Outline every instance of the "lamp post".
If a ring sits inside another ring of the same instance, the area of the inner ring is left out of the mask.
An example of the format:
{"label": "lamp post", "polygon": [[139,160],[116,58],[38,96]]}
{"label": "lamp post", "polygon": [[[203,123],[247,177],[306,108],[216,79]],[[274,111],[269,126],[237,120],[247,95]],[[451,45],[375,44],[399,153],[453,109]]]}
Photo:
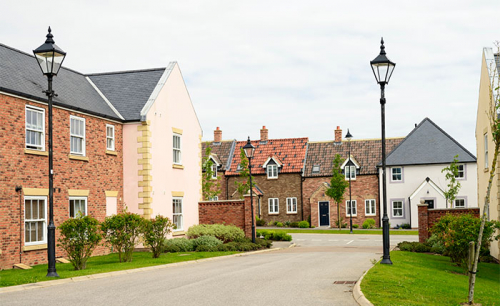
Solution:
{"label": "lamp post", "polygon": [[396,64],[390,61],[386,56],[385,48],[383,38],[381,39],[380,54],[375,59],[370,62],[374,74],[377,82],[380,86],[381,90],[381,96],[380,100],[381,108],[381,118],[382,140],[382,169],[383,191],[383,216],[382,220],[383,224],[383,258],[381,262],[383,264],[392,264],[389,250],[390,246],[389,237],[389,219],[387,213],[386,175],[386,161],[385,138],[385,105],[386,101],[385,96],[385,86],[388,84]]}
{"label": "lamp post", "polygon": [[59,277],[56,271],[55,256],[55,227],[53,217],[53,177],[54,173],[53,168],[53,157],[52,106],[52,100],[54,96],[57,96],[52,89],[52,81],[54,76],[56,76],[60,68],[65,57],[66,53],[59,48],[54,42],[50,26],[49,28],[45,43],[43,44],[35,50],[33,52],[41,69],[43,74],[47,76],[48,82],[48,90],[44,91],[48,98],[48,125],[49,123],[48,132],[49,174],[49,218],[47,242],[48,242],[48,270],[47,277]]}
{"label": "lamp post", "polygon": [[251,159],[252,159],[254,155],[255,147],[251,144],[250,140],[249,136],[246,144],[243,148],[246,157],[248,158],[249,162],[249,166],[250,192],[251,209],[252,227],[252,242],[255,243],[255,221],[253,203],[253,189],[252,180],[251,167],[252,169],[251,163]]}
{"label": "lamp post", "polygon": [[351,235],[353,233],[352,218],[352,208],[351,189],[351,180],[352,176],[351,169],[352,171],[351,164],[351,146],[350,141],[351,143],[352,136],[349,131],[349,128],[345,137],[348,141],[348,151],[349,159],[347,164],[349,171],[349,201],[350,211],[350,231]]}

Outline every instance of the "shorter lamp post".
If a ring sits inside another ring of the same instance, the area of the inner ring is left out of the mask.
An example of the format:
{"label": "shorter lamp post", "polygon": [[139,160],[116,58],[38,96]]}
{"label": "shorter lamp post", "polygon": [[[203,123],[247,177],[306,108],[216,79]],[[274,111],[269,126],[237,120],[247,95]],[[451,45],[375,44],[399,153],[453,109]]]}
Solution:
{"label": "shorter lamp post", "polygon": [[43,74],[47,76],[48,82],[48,90],[43,92],[48,96],[48,125],[49,123],[48,132],[49,173],[49,220],[47,237],[48,269],[47,277],[57,277],[59,276],[56,271],[55,254],[55,227],[53,217],[53,177],[54,173],[53,168],[53,138],[52,107],[52,100],[54,96],[57,96],[52,89],[52,81],[54,76],[56,76],[60,68],[65,57],[66,53],[55,44],[51,32],[51,28],[49,27],[45,43],[33,51],[39,65]]}
{"label": "shorter lamp post", "polygon": [[380,54],[375,59],[370,62],[374,74],[377,82],[380,86],[381,90],[381,99],[380,97],[381,112],[382,148],[382,159],[383,201],[383,216],[382,220],[383,224],[383,258],[381,262],[383,264],[393,264],[390,258],[389,225],[389,219],[387,213],[386,175],[386,173],[385,126],[385,105],[386,101],[385,96],[385,85],[388,84],[396,64],[390,61],[386,56],[385,48],[383,38],[381,39]]}
{"label": "shorter lamp post", "polygon": [[254,156],[255,148],[251,143],[250,141],[250,137],[249,136],[246,144],[243,148],[246,157],[248,158],[249,162],[249,171],[250,193],[251,209],[252,227],[252,242],[255,243],[255,234],[256,236],[255,227],[255,221],[253,203],[253,194],[252,175],[251,170],[252,166],[251,165],[251,160]]}
{"label": "shorter lamp post", "polygon": [[349,159],[347,165],[347,166],[349,170],[349,201],[350,221],[350,231],[351,235],[353,233],[352,218],[352,211],[353,209],[351,195],[351,180],[352,176],[351,157],[351,143],[350,143],[353,136],[349,133],[349,128],[345,137],[348,141],[348,151]]}

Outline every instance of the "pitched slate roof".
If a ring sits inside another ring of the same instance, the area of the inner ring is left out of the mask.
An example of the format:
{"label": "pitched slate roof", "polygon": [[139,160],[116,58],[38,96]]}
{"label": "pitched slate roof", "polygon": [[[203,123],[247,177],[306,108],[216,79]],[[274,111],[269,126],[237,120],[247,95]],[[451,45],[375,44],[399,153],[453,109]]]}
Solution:
{"label": "pitched slate roof", "polygon": [[231,157],[232,157],[236,142],[236,140],[229,140],[231,141],[213,142],[202,142],[202,154],[204,158],[207,146],[210,146],[211,150],[211,153],[216,154],[222,164],[222,169],[219,171],[224,171],[229,168],[231,161]]}
{"label": "pitched slate roof", "polygon": [[455,140],[432,121],[426,117],[418,126],[414,128],[412,132],[387,156],[386,163],[389,166],[415,165],[428,164],[436,164],[449,163],[453,161],[455,155],[458,155],[459,162],[476,162],[476,157],[472,154]]}
{"label": "pitched slate roof", "polygon": [[142,109],[147,102],[160,79],[167,68],[159,68],[157,69],[140,70],[92,74],[88,75],[91,80],[114,106],[125,119],[127,121],[140,121],[140,113]]}
{"label": "pitched slate roof", "polygon": [[[289,138],[287,139],[270,139],[264,142],[259,140],[251,141],[252,144],[255,148],[254,158],[252,160],[252,174],[265,174],[267,170],[262,167],[265,161],[271,156],[277,156],[283,164],[278,173],[302,173],[302,171],[305,159],[308,138]],[[233,159],[231,163],[230,169],[226,171],[226,175],[240,175],[236,170],[241,161],[240,156],[240,151],[247,142],[248,141],[238,141],[235,148]]]}
{"label": "pitched slate roof", "polygon": [[495,62],[496,62],[497,70],[498,71],[500,72],[500,53],[496,53],[498,54],[494,54]]}
{"label": "pitched slate roof", "polygon": [[[309,143],[305,168],[304,177],[317,177],[332,176],[332,171],[333,161],[337,153],[344,159],[347,159],[349,150],[347,140],[340,143],[332,141],[325,142],[313,142]],[[376,166],[381,160],[381,139],[370,139],[366,140],[351,140],[351,156],[356,159],[360,166],[359,175],[377,174],[377,170]],[[386,139],[386,152],[390,152],[394,148],[404,139],[402,138],[390,138]],[[314,174],[312,170],[314,166],[319,166],[319,172]]]}
{"label": "pitched slate roof", "polygon": [[[47,79],[42,73],[34,56],[4,45],[0,43],[0,91],[13,94],[38,101],[47,102],[47,98],[43,91],[47,89]],[[86,79],[86,76],[75,71],[62,67],[57,75],[53,80],[53,88],[58,96],[53,98],[54,105],[62,106],[67,108],[117,120],[121,120],[119,117]]]}

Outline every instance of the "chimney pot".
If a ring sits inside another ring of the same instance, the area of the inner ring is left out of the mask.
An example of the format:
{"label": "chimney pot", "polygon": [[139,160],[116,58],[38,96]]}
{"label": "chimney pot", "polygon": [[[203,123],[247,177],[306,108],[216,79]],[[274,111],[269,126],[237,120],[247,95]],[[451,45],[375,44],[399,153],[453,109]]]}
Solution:
{"label": "chimney pot", "polygon": [[267,130],[266,126],[262,126],[264,127],[260,130],[260,140],[263,141],[267,141],[268,139],[268,128]]}
{"label": "chimney pot", "polygon": [[214,129],[214,142],[221,142],[222,140],[222,129],[221,131],[219,127],[217,127],[215,131]]}
{"label": "chimney pot", "polygon": [[337,126],[337,129],[335,131],[335,141],[336,143],[340,143],[342,140],[342,129],[341,131],[340,126]]}

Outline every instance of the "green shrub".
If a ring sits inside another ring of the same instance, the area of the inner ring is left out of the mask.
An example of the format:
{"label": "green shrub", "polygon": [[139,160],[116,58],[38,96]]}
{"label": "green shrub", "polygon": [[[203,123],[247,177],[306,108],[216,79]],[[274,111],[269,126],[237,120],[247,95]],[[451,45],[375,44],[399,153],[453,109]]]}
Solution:
{"label": "green shrub", "polygon": [[217,248],[217,247],[214,248],[207,245],[205,245],[201,244],[203,245],[198,245],[195,249],[196,252],[211,252],[218,249]]}
{"label": "green shrub", "polygon": [[276,225],[278,227],[283,227],[283,223],[279,222],[277,222]]}
{"label": "green shrub", "polygon": [[299,225],[299,228],[309,228],[309,226],[310,226],[308,221],[300,221],[298,225]]}
{"label": "green shrub", "polygon": [[199,225],[195,225],[190,227],[187,232],[187,236],[193,239],[197,238],[201,236],[212,236],[226,243],[245,237],[244,231],[238,227],[233,225],[213,224],[201,224]]}
{"label": "green shrub", "polygon": [[[430,230],[431,234],[436,235],[438,240],[444,245],[445,250],[444,254],[450,257],[453,262],[465,268],[467,266],[468,256],[469,242],[474,240],[477,244],[481,220],[469,214],[459,215],[455,215],[447,214],[439,219]],[[482,238],[481,253],[487,252],[490,243],[493,239],[498,240],[499,236],[493,237],[494,230],[500,228],[500,222],[496,221],[485,221],[483,236]]]}
{"label": "green shrub", "polygon": [[58,227],[60,234],[59,242],[58,246],[64,249],[75,270],[82,270],[86,268],[86,263],[95,248],[103,238],[99,228],[99,222],[94,218],[90,216],[82,216],[84,217],[71,218],[65,221]]}
{"label": "green shrub", "polygon": [[266,222],[258,217],[259,216],[254,217],[256,218],[256,226],[265,226],[266,224]]}
{"label": "green shrub", "polygon": [[375,224],[376,224],[375,220],[371,218],[366,219],[363,223],[362,227],[364,228],[362,229],[370,229],[375,228]]}
{"label": "green shrub", "polygon": [[274,226],[275,225],[275,221],[270,221],[269,223],[268,221],[268,226]]}
{"label": "green shrub", "polygon": [[299,222],[291,222],[290,225],[290,227],[297,228],[299,227]]}
{"label": "green shrub", "polygon": [[132,255],[139,238],[144,220],[140,215],[127,212],[122,212],[124,213],[117,214],[110,217],[106,217],[105,221],[101,225],[101,229],[105,236],[106,241],[112,245],[118,253],[120,262],[132,262]]}
{"label": "green shrub", "polygon": [[233,247],[226,244],[222,244],[217,247],[217,251],[224,252],[234,251],[237,250]]}
{"label": "green shrub", "polygon": [[272,241],[258,238],[256,240],[256,244],[260,245],[263,248],[270,248],[272,245]]}
{"label": "green shrub", "polygon": [[198,250],[198,246],[204,245],[210,248],[215,248],[224,243],[220,240],[212,236],[201,236],[197,238],[192,240],[193,248],[196,250]]}
{"label": "green shrub", "polygon": [[405,229],[411,229],[411,227],[409,223],[402,223],[400,226],[400,228]]}
{"label": "green shrub", "polygon": [[359,225],[357,224],[353,224],[353,228],[359,228]]}
{"label": "green shrub", "polygon": [[175,245],[170,245],[166,244],[164,247],[163,252],[170,253],[172,253],[181,252],[181,248],[180,250],[179,246]]}
{"label": "green shrub", "polygon": [[445,251],[444,245],[443,244],[435,234],[434,233],[426,242],[426,246],[427,244],[430,248],[430,252],[438,254],[443,254]]}
{"label": "green shrub", "polygon": [[416,252],[430,252],[431,248],[429,245],[423,243],[417,242],[412,242],[405,241],[398,243],[398,247],[401,251]]}
{"label": "green shrub", "polygon": [[174,250],[178,249],[177,253],[178,252],[190,252],[194,250],[193,244],[192,240],[191,240],[184,238],[173,238],[175,239],[170,239],[166,240],[165,249],[168,251],[172,252],[172,248]]}
{"label": "green shrub", "polygon": [[257,237],[264,237],[265,240],[284,241],[291,241],[293,237],[285,232],[280,232],[282,231],[277,232],[272,230],[258,230],[257,233]]}
{"label": "green shrub", "polygon": [[152,219],[147,219],[143,221],[142,228],[142,232],[144,240],[144,244],[151,248],[153,258],[158,258],[163,250],[165,243],[166,235],[170,233],[174,225],[169,218],[158,215]]}
{"label": "green shrub", "polygon": [[282,224],[286,227],[289,227],[291,223],[290,221],[286,221]]}

